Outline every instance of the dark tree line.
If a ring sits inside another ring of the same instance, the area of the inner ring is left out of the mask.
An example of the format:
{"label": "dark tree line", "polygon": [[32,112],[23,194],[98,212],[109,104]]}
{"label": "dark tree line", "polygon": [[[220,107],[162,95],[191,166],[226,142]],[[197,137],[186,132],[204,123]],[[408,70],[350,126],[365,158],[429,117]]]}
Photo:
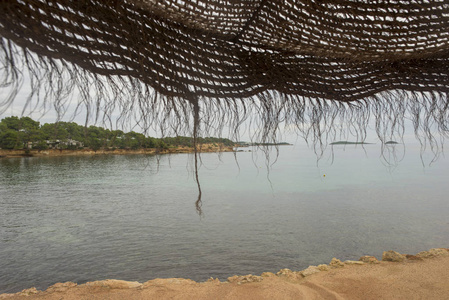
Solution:
{"label": "dark tree line", "polygon": [[[43,150],[54,147],[60,149],[76,149],[87,148],[95,150],[102,148],[137,149],[146,148],[152,148],[167,149],[171,147],[178,147],[182,146],[193,147],[193,139],[189,137],[178,136],[176,137],[156,138],[132,131],[126,133],[120,130],[111,130],[95,126],[86,127],[73,122],[68,122],[46,123],[42,125],[38,122],[28,117],[20,117],[13,116],[4,118],[0,122],[0,148],[5,149],[36,149]],[[222,144],[226,146],[231,146],[235,144],[228,139],[208,137],[198,139],[199,143],[217,144]]]}

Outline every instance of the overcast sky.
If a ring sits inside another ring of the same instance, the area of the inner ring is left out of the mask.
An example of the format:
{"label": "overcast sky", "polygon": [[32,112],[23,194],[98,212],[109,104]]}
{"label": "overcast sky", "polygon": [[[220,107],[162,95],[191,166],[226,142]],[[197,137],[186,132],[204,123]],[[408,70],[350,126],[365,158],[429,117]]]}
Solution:
{"label": "overcast sky", "polygon": [[[17,96],[14,102],[0,115],[0,119],[10,116],[28,116],[42,123],[54,123],[57,119],[57,113],[50,103],[47,104],[45,111],[39,109],[35,109],[30,105],[23,111],[29,91],[29,85],[24,84],[21,91]],[[81,125],[85,125],[86,112],[84,108],[74,117],[74,111],[76,104],[76,95],[72,95],[72,101],[68,106],[68,111],[62,119],[62,121],[73,121]],[[304,143],[304,138],[298,137],[294,130],[294,126],[290,125],[286,130],[281,130],[279,137],[278,142],[283,141],[291,143]],[[371,117],[370,123],[366,131],[366,142],[376,143],[380,143],[379,139],[375,131],[375,122],[374,117]],[[405,142],[415,143],[418,142],[415,137],[413,129],[413,125],[411,121],[405,119],[405,125],[406,129],[403,137]],[[329,143],[334,141],[343,140],[356,141],[357,137],[349,133],[336,137],[335,140],[327,141]],[[248,129],[240,133],[240,140],[247,141],[251,140]],[[139,127],[133,127],[135,124],[129,124],[128,128],[117,128],[126,131],[133,130],[137,132],[143,132]],[[156,137],[161,137],[160,133],[154,130],[149,130],[148,135]],[[7,96],[5,89],[0,89],[0,99],[5,99]],[[259,129],[251,127],[252,134]],[[108,127],[103,125],[101,121],[95,125],[99,126]],[[93,121],[89,121],[88,125],[94,125]],[[341,124],[335,123],[334,126],[340,126]],[[400,139],[400,136],[391,139]],[[308,126],[308,124],[303,124],[303,126]],[[348,126],[343,125],[344,129]],[[222,131],[225,133],[228,131]]]}

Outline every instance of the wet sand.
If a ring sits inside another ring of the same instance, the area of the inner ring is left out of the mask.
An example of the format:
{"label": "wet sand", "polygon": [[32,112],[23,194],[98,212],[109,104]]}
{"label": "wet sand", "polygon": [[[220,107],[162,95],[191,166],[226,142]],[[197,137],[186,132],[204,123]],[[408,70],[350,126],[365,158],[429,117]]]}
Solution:
{"label": "wet sand", "polygon": [[221,282],[217,279],[199,283],[186,279],[173,278],[167,279],[155,279],[142,283],[117,280],[107,280],[91,282],[79,285],[70,282],[64,283],[58,283],[50,287],[45,291],[37,291],[34,287],[15,294],[0,294],[0,299],[63,299],[67,300],[76,299],[449,299],[449,250],[444,248],[438,248],[412,255],[402,255],[393,251],[385,252],[381,262],[373,257],[364,257],[357,261],[348,261],[344,262],[334,259],[327,265],[312,266],[302,271],[280,270],[277,274],[269,273],[264,273],[260,276],[247,275],[229,277],[227,282]]}

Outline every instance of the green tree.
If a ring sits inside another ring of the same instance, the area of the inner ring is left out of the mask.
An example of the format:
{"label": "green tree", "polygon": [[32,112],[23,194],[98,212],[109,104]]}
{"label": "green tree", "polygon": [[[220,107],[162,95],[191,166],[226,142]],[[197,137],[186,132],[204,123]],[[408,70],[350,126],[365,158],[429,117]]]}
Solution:
{"label": "green tree", "polygon": [[156,148],[165,150],[169,148],[168,144],[165,143],[164,140],[160,139],[158,139],[158,143],[156,144]]}
{"label": "green tree", "polygon": [[4,130],[0,135],[0,148],[5,149],[18,149],[22,148],[22,144],[19,137],[19,132],[15,130],[9,129]]}
{"label": "green tree", "polygon": [[128,148],[134,149],[134,150],[142,147],[145,143],[145,137],[143,134],[134,132],[135,131],[132,131],[125,134],[125,146]]}
{"label": "green tree", "polygon": [[2,119],[1,123],[5,125],[7,129],[16,130],[14,131],[19,131],[20,129],[20,119],[16,116],[10,116],[12,117],[7,117],[3,119]]}
{"label": "green tree", "polygon": [[147,148],[155,148],[157,147],[157,143],[158,143],[157,139],[156,139],[152,137],[146,137],[145,139],[145,143],[144,147]]}
{"label": "green tree", "polygon": [[41,140],[37,142],[37,143],[33,145],[33,148],[39,150],[39,151],[48,149],[49,148],[47,144],[44,140]]}
{"label": "green tree", "polygon": [[69,122],[64,124],[64,127],[68,133],[68,138],[74,140],[78,141],[83,142],[84,138],[84,127],[77,124],[78,123],[71,122]]}
{"label": "green tree", "polygon": [[110,131],[96,126],[90,126],[87,128],[86,145],[86,146],[95,150],[95,151],[102,147],[103,146],[107,146],[108,140],[109,135],[110,137]]}
{"label": "green tree", "polygon": [[65,141],[69,138],[69,134],[64,125],[62,122],[58,122],[60,123],[54,123],[50,124],[46,123],[47,124],[42,125],[40,129],[42,134],[42,138],[43,138],[47,140],[58,140]]}
{"label": "green tree", "polygon": [[87,139],[86,144],[87,147],[95,151],[95,152],[99,150],[101,148],[102,144],[100,140],[97,138],[91,137]]}
{"label": "green tree", "polygon": [[36,121],[35,121],[29,117],[22,117],[21,119],[20,117],[19,123],[20,129],[27,130],[38,130],[40,126],[40,122]]}
{"label": "green tree", "polygon": [[36,142],[41,139],[41,133],[39,129],[41,123],[35,121],[28,117],[24,117],[20,118],[13,116],[11,117],[7,117],[1,120],[0,125],[0,136],[2,148],[9,149],[20,149],[27,146],[28,142]]}
{"label": "green tree", "polygon": [[7,125],[3,122],[3,119],[0,123],[0,136],[8,130],[8,129]]}
{"label": "green tree", "polygon": [[32,118],[26,117],[22,117],[19,121],[20,130],[19,131],[19,136],[21,141],[24,145],[26,147],[29,141],[30,142],[36,143],[42,139],[42,135],[40,129],[40,123],[31,119]]}
{"label": "green tree", "polygon": [[112,130],[110,134],[110,140],[108,144],[110,148],[111,147],[123,148],[125,147],[123,139],[124,139],[124,132],[120,130]]}

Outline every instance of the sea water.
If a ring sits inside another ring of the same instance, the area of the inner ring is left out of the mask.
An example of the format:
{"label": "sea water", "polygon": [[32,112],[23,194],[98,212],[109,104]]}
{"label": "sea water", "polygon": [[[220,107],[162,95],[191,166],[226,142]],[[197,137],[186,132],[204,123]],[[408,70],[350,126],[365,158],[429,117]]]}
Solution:
{"label": "sea water", "polygon": [[414,253],[434,247],[447,247],[449,239],[449,187],[448,180],[449,160],[442,156],[431,165],[432,153],[421,155],[419,144],[389,146],[383,150],[380,144],[330,146],[322,156],[301,143],[270,150],[270,160],[257,148],[241,148],[242,152],[230,153],[202,153],[199,173],[202,195],[202,216],[198,215],[194,206],[198,193],[193,174],[193,154],[181,154],[154,156],[130,155],[117,156],[109,155],[71,157],[7,158],[0,159],[0,293],[15,292],[32,286],[43,289],[57,282],[73,281],[78,283],[111,278],[144,282],[155,278],[182,277],[200,281],[213,277],[223,280],[232,275],[259,274],[266,271],[276,272],[282,268],[300,270],[312,265],[327,263],[333,258],[357,260],[361,255],[374,255],[380,259],[383,250],[393,250],[403,253]]}

